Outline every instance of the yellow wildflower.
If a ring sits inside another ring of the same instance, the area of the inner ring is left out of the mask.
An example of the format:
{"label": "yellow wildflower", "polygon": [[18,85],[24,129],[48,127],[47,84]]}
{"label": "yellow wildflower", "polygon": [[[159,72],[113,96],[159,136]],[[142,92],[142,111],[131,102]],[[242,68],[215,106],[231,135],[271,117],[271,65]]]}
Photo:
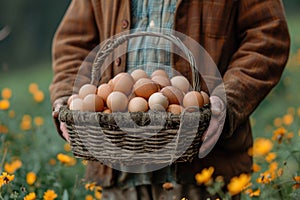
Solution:
{"label": "yellow wildflower", "polygon": [[56,164],[56,160],[52,158],[52,159],[49,160],[49,164],[52,166],[54,166]]}
{"label": "yellow wildflower", "polygon": [[64,149],[66,152],[70,152],[71,151],[71,147],[69,143],[65,143],[64,145]]}
{"label": "yellow wildflower", "polygon": [[41,117],[35,117],[34,120],[35,125],[38,126],[42,126],[44,123],[44,119]]}
{"label": "yellow wildflower", "polygon": [[30,130],[32,125],[31,126],[32,120],[32,119],[30,115],[24,115],[22,118],[22,120],[20,126],[21,130],[28,131],[26,130]]}
{"label": "yellow wildflower", "polygon": [[0,110],[8,110],[10,106],[10,102],[6,99],[2,99],[4,100],[0,100]]}
{"label": "yellow wildflower", "polygon": [[282,119],[278,117],[274,119],[273,123],[275,127],[281,127],[282,125]]}
{"label": "yellow wildflower", "polygon": [[270,163],[271,162],[275,159],[277,155],[275,154],[277,153],[271,152],[267,154],[265,158],[266,161]]}
{"label": "yellow wildflower", "polygon": [[265,138],[258,138],[254,141],[253,150],[253,155],[256,156],[261,156],[266,154],[272,149],[273,145],[273,144],[269,139]]}
{"label": "yellow wildflower", "polygon": [[97,186],[95,189],[95,191],[94,195],[97,200],[101,200],[102,198],[102,187],[101,186]]}
{"label": "yellow wildflower", "polygon": [[242,174],[238,177],[234,177],[232,178],[227,186],[227,188],[229,192],[232,196],[236,195],[243,191],[245,188],[249,186],[251,178],[251,176],[247,174]]}
{"label": "yellow wildflower", "polygon": [[294,188],[292,189],[296,189],[300,188],[300,176],[297,176],[293,177],[293,179],[295,182],[292,187]]}
{"label": "yellow wildflower", "polygon": [[37,84],[36,83],[32,83],[30,84],[28,89],[31,94],[34,94],[37,90],[38,92],[39,88]]}
{"label": "yellow wildflower", "polygon": [[1,133],[4,134],[8,133],[8,127],[0,124],[0,135]]}
{"label": "yellow wildflower", "polygon": [[257,197],[260,195],[260,191],[259,187],[258,189],[253,191],[253,190],[249,188],[250,189],[248,189],[244,192],[249,195],[251,197]]}
{"label": "yellow wildflower", "polygon": [[24,198],[23,200],[36,200],[36,198],[37,198],[35,193],[34,192],[30,192],[32,193],[27,194]]}
{"label": "yellow wildflower", "polygon": [[297,113],[299,117],[300,115],[300,106],[297,110]]}
{"label": "yellow wildflower", "polygon": [[291,125],[293,123],[294,119],[293,115],[289,114],[287,114],[283,116],[283,123],[286,125]]}
{"label": "yellow wildflower", "polygon": [[253,163],[252,167],[252,171],[255,172],[257,172],[261,170],[261,168],[258,164],[254,163]]}
{"label": "yellow wildflower", "polygon": [[272,140],[274,140],[278,142],[279,144],[281,143],[284,136],[287,132],[287,130],[285,128],[281,127],[278,128],[274,131],[273,132]]}
{"label": "yellow wildflower", "polygon": [[35,173],[33,172],[28,172],[26,176],[26,181],[29,185],[33,185],[35,183],[36,179],[37,178]]}
{"label": "yellow wildflower", "polygon": [[273,180],[272,177],[271,173],[268,171],[265,172],[260,174],[260,175],[256,180],[257,183],[263,184],[267,184],[271,182]]}
{"label": "yellow wildflower", "polygon": [[91,195],[87,195],[85,198],[85,200],[94,200],[93,196]]}
{"label": "yellow wildflower", "polygon": [[42,91],[38,90],[39,91],[36,91],[33,95],[34,100],[38,103],[42,102],[44,99],[44,93]]}
{"label": "yellow wildflower", "polygon": [[188,199],[184,197],[180,200],[188,200]]}
{"label": "yellow wildflower", "polygon": [[10,110],[8,114],[8,115],[10,118],[14,118],[15,116],[15,111],[14,110]]}
{"label": "yellow wildflower", "polygon": [[287,139],[290,140],[294,137],[294,133],[293,132],[289,132],[286,136]]}
{"label": "yellow wildflower", "polygon": [[85,189],[87,190],[94,191],[95,187],[96,187],[96,183],[94,182],[90,183],[85,184]]}
{"label": "yellow wildflower", "polygon": [[196,180],[199,185],[203,184],[207,184],[211,183],[212,179],[212,175],[214,171],[214,168],[212,167],[208,167],[210,168],[205,168],[200,172],[202,173],[197,173],[195,177]]}
{"label": "yellow wildflower", "polygon": [[18,160],[15,160],[10,163],[5,163],[4,168],[4,170],[8,173],[12,174],[22,166],[22,161],[21,161],[17,159]]}
{"label": "yellow wildflower", "polygon": [[12,95],[12,93],[11,89],[7,88],[4,88],[1,93],[3,99],[10,99]]}
{"label": "yellow wildflower", "polygon": [[11,175],[6,172],[2,172],[2,174],[0,176],[0,188],[5,184],[7,184],[14,180],[14,175]]}
{"label": "yellow wildflower", "polygon": [[53,200],[57,198],[57,195],[54,190],[48,190],[44,193],[43,198],[45,200]]}
{"label": "yellow wildflower", "polygon": [[70,166],[72,166],[76,164],[76,159],[75,159],[72,157],[65,154],[60,153],[57,155],[57,159],[63,164]]}

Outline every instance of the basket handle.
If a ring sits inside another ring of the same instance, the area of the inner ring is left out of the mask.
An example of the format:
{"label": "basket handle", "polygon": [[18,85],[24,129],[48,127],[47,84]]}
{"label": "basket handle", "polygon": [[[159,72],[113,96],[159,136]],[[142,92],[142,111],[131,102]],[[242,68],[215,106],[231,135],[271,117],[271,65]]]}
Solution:
{"label": "basket handle", "polygon": [[104,44],[99,50],[97,53],[92,66],[91,83],[91,84],[96,85],[97,85],[100,79],[99,74],[100,76],[100,69],[105,60],[106,57],[116,48],[125,42],[132,38],[144,36],[149,36],[160,37],[168,40],[172,42],[177,45],[177,46],[187,57],[189,62],[192,69],[192,77],[193,89],[196,90],[200,91],[201,87],[200,80],[199,76],[197,74],[195,58],[191,52],[184,44],[179,38],[171,34],[164,34],[156,32],[152,32],[140,31],[142,32],[138,32],[122,35],[114,39],[108,39]]}

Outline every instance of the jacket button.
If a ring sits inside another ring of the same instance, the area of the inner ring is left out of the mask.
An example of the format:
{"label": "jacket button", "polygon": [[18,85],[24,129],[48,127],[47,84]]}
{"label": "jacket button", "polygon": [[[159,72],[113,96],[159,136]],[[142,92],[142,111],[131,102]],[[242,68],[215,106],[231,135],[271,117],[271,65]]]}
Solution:
{"label": "jacket button", "polygon": [[125,29],[127,28],[129,24],[128,20],[124,19],[123,19],[121,23],[122,28]]}
{"label": "jacket button", "polygon": [[122,65],[121,64],[121,58],[117,58],[115,61],[115,65],[118,66]]}

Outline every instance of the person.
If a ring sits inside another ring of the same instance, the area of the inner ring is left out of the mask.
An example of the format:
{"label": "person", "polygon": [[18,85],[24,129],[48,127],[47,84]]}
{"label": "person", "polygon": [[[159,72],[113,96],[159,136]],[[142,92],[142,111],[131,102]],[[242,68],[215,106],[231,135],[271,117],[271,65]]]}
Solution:
{"label": "person", "polygon": [[[289,55],[290,39],[282,1],[278,0],[260,1],[261,0],[234,1],[164,0],[160,1],[156,0],[124,0],[120,1],[72,0],[70,5],[55,35],[53,42],[53,68],[54,76],[50,88],[51,100],[53,107],[53,117],[58,131],[64,139],[68,139],[68,134],[64,125],[58,122],[58,111],[61,106],[66,104],[68,97],[72,94],[74,82],[80,66],[91,50],[105,40],[112,36],[137,27],[154,25],[150,18],[155,19],[154,24],[164,28],[173,29],[192,38],[204,47],[215,63],[222,77],[226,95],[226,104],[216,96],[211,96],[211,110],[216,114],[212,118],[202,146],[199,151],[199,156],[190,163],[173,164],[170,172],[163,169],[151,173],[151,178],[146,174],[126,174],[97,162],[89,162],[86,169],[86,181],[95,181],[103,187],[103,199],[180,199],[184,197],[188,199],[200,199],[215,198],[206,192],[204,188],[195,183],[195,174],[210,166],[214,166],[214,176],[223,176],[226,183],[233,177],[245,173],[251,173],[252,157],[248,153],[248,149],[252,146],[253,141],[249,117],[280,79]],[[122,55],[112,63],[104,74],[102,78],[108,80],[120,72],[126,71],[129,57]],[[184,60],[176,57],[174,61],[174,69],[187,77],[190,72]],[[162,186],[171,174],[174,188],[168,191],[164,190]],[[226,109],[226,116],[224,127],[218,125],[224,114]],[[239,199],[241,195],[236,195],[234,199]],[[159,24],[159,20],[168,22]]]}

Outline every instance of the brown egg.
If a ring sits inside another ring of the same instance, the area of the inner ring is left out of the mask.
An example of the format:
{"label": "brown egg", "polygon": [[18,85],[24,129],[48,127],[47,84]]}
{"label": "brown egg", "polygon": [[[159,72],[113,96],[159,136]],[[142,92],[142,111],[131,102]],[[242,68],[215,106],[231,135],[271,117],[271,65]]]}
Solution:
{"label": "brown egg", "polygon": [[148,76],[146,72],[144,70],[140,69],[137,69],[131,72],[131,76],[132,76],[135,82],[139,79],[142,78],[148,78]]}
{"label": "brown egg", "polygon": [[178,115],[182,113],[180,112],[182,112],[184,108],[180,105],[176,104],[170,104],[167,109],[167,112],[170,112],[174,114],[178,114]]}
{"label": "brown egg", "polygon": [[204,105],[211,103],[210,102],[209,96],[206,92],[202,91],[200,92],[204,100]]}
{"label": "brown egg", "polygon": [[134,85],[134,92],[136,95],[137,96],[142,97],[146,99],[148,99],[153,93],[158,92],[159,88],[159,87],[155,82],[148,78],[140,78]]}
{"label": "brown egg", "polygon": [[128,99],[126,95],[124,93],[117,91],[113,91],[107,98],[107,102],[106,102],[109,109],[113,112],[121,112],[126,111],[128,103]]}
{"label": "brown egg", "polygon": [[72,101],[77,98],[80,98],[78,94],[73,94],[68,98],[67,105],[69,106],[71,102]]}
{"label": "brown egg", "polygon": [[157,76],[158,75],[163,76],[167,78],[169,78],[169,76],[167,72],[165,70],[161,69],[159,69],[155,70],[153,73],[152,71],[151,77]]}
{"label": "brown egg", "polygon": [[69,105],[70,110],[77,110],[82,111],[83,109],[83,100],[79,98],[77,98],[73,99],[70,103],[70,107]]}
{"label": "brown egg", "polygon": [[134,80],[130,74],[124,72],[119,74],[113,79],[113,91],[118,91],[123,93],[127,95],[129,95],[131,93],[133,85],[135,84]]}
{"label": "brown egg", "polygon": [[182,92],[186,93],[191,89],[190,84],[186,77],[179,75],[181,76],[174,76],[173,79],[172,77],[170,81],[172,86],[176,87],[182,91]]}
{"label": "brown egg", "polygon": [[167,97],[165,96],[160,92],[157,92],[153,94],[149,97],[148,102],[150,109],[152,110],[165,111],[169,104],[169,101]]}
{"label": "brown egg", "polygon": [[181,105],[182,103],[182,102],[184,95],[182,91],[177,88],[173,86],[167,86],[163,88],[162,88],[161,92],[168,98],[170,104],[176,104]]}
{"label": "brown egg", "polygon": [[79,89],[79,93],[78,93],[80,98],[82,99],[89,94],[96,94],[97,90],[97,87],[94,85],[90,84],[86,84],[84,85]]}
{"label": "brown egg", "polygon": [[186,93],[183,99],[183,104],[184,108],[187,108],[193,106],[198,107],[202,107],[204,103],[204,100],[200,92],[196,91],[191,91],[187,93]]}
{"label": "brown egg", "polygon": [[155,76],[154,76],[150,79],[152,80],[160,86],[160,89],[164,87],[172,85],[171,84],[171,83],[169,79],[170,78],[164,77],[166,76],[157,75]]}
{"label": "brown egg", "polygon": [[103,111],[104,107],[104,103],[103,99],[99,96],[95,94],[90,94],[86,96],[83,100],[83,109],[84,111],[99,112]]}
{"label": "brown egg", "polygon": [[106,113],[109,114],[113,112],[108,108],[105,108],[103,111],[103,113]]}
{"label": "brown egg", "polygon": [[140,97],[136,97],[132,98],[129,102],[128,107],[128,111],[131,112],[146,112],[148,109],[148,104],[146,100],[144,98]]}
{"label": "brown egg", "polygon": [[105,83],[103,84],[102,84],[98,87],[97,91],[97,95],[101,97],[104,101],[105,103],[106,101],[108,96],[113,90],[112,86],[106,83]]}

